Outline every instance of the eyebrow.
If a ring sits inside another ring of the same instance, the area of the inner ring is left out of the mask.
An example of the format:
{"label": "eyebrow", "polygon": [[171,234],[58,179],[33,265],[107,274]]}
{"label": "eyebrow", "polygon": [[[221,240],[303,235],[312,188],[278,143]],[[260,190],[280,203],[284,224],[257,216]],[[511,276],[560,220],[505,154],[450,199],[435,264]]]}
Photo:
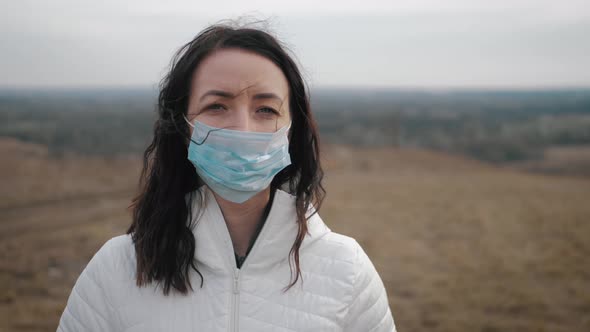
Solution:
{"label": "eyebrow", "polygon": [[[201,102],[205,97],[210,96],[217,96],[225,98],[235,98],[235,95],[229,92],[220,90],[210,90],[203,94],[200,98]],[[251,98],[256,99],[275,99],[282,102],[283,101],[279,96],[274,93],[258,93],[260,94],[256,94]]]}

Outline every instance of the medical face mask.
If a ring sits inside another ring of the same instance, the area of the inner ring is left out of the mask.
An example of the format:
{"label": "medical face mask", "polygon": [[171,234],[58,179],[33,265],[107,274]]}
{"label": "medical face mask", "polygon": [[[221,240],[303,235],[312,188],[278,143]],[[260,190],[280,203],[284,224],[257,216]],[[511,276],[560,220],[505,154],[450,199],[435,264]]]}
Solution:
{"label": "medical face mask", "polygon": [[188,158],[195,167],[197,173],[208,186],[212,190],[224,199],[237,203],[242,203],[269,186],[274,176],[291,163],[289,152],[288,132],[290,124],[273,133],[252,132],[232,130],[213,127],[197,121],[193,124],[185,117],[186,122],[194,128],[188,150]]}

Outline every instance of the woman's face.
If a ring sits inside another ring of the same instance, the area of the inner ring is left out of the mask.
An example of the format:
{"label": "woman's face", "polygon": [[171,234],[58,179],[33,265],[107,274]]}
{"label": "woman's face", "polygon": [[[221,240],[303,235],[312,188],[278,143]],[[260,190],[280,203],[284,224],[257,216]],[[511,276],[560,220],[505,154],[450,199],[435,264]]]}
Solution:
{"label": "woman's face", "polygon": [[288,82],[279,67],[265,57],[252,52],[235,48],[218,50],[214,52],[203,60],[193,74],[187,114],[188,119],[192,122],[196,120],[210,126],[243,131],[264,132],[274,132],[290,122]]}

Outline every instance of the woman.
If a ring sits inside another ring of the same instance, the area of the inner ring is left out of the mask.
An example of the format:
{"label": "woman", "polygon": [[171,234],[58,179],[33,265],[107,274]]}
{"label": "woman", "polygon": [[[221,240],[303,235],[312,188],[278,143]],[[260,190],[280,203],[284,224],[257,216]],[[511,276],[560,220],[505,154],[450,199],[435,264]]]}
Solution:
{"label": "woman", "polygon": [[95,255],[77,280],[60,321],[58,331],[395,331],[384,286],[369,258],[354,239],[331,232],[317,213],[324,195],[317,130],[303,81],[295,63],[272,36],[260,30],[216,25],[205,30],[178,51],[172,62],[170,71],[161,83],[158,106],[160,115],[155,124],[153,141],[145,152],[140,193],[133,202],[133,221],[127,234],[110,239]]}

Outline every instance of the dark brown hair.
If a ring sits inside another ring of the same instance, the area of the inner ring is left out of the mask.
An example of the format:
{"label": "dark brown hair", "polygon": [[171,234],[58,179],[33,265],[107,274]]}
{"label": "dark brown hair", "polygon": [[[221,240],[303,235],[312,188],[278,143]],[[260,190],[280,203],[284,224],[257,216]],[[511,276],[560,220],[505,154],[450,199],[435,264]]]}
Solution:
{"label": "dark brown hair", "polygon": [[[262,55],[277,65],[286,77],[289,87],[290,112],[292,121],[289,150],[292,163],[275,176],[271,184],[271,190],[286,186],[291,193],[296,196],[295,206],[297,215],[298,233],[290,251],[289,262],[293,277],[286,289],[292,287],[301,275],[299,263],[299,249],[307,232],[308,209],[312,206],[318,211],[326,192],[322,185],[323,172],[320,165],[318,129],[311,113],[307,90],[296,64],[277,40],[267,32],[254,28],[243,27],[237,28],[227,25],[212,25],[200,33],[191,41],[180,48],[174,56],[168,74],[161,80],[158,101],[158,117],[155,123],[153,139],[143,155],[143,167],[140,180],[140,190],[131,205],[133,219],[127,233],[132,235],[137,259],[136,284],[141,287],[153,282],[160,283],[166,296],[172,288],[185,295],[192,287],[189,277],[191,267],[200,275],[202,288],[203,278],[194,261],[195,239],[192,232],[193,211],[191,202],[198,193],[197,188],[203,184],[187,157],[187,139],[190,135],[190,130],[183,117],[187,110],[192,75],[202,60],[216,50],[227,48],[239,48]],[[295,264],[296,270],[294,274],[291,258]]]}

